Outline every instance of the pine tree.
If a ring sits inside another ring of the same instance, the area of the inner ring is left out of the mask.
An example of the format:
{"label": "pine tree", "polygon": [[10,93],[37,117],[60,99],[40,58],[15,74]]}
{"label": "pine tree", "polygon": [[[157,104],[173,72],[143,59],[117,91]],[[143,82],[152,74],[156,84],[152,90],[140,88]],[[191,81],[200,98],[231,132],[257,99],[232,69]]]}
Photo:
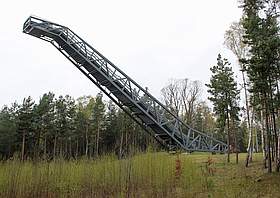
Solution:
{"label": "pine tree", "polygon": [[[217,116],[217,121],[218,127],[221,131],[225,131],[227,126],[227,133],[228,155],[228,161],[229,163],[229,158],[231,146],[234,146],[237,156],[236,160],[238,163],[238,150],[236,133],[238,120],[239,108],[238,104],[239,98],[239,91],[237,88],[237,84],[234,79],[234,74],[227,59],[223,59],[219,53],[217,60],[217,65],[210,68],[212,75],[210,80],[210,84],[206,84],[206,85],[211,96],[208,99],[213,103],[215,115]],[[234,141],[231,140],[234,139]]]}
{"label": "pine tree", "polygon": [[265,139],[268,162],[268,172],[272,172],[272,163],[273,159],[278,157],[278,161],[277,170],[279,170],[280,164],[279,155],[277,151],[278,147],[278,138],[276,122],[276,114],[279,109],[279,90],[278,86],[279,82],[279,60],[280,44],[278,15],[277,11],[279,4],[279,2],[275,0],[268,1],[262,0],[243,0],[242,4],[244,19],[242,24],[245,30],[244,43],[250,46],[249,58],[243,60],[247,70],[252,89],[250,90],[253,94],[253,98],[254,100],[252,104],[256,110],[261,112],[265,121],[266,135]]}
{"label": "pine tree", "polygon": [[102,99],[103,97],[102,93],[99,93],[96,97],[95,102],[93,108],[93,113],[92,117],[93,129],[95,132],[94,137],[95,141],[94,154],[95,157],[98,157],[100,152],[100,143],[102,139],[102,131],[104,131],[104,127],[105,121],[104,123],[105,117],[105,104]]}
{"label": "pine tree", "polygon": [[18,133],[21,137],[21,158],[19,159],[23,160],[25,159],[26,151],[29,149],[25,147],[27,147],[28,143],[31,144],[32,141],[33,143],[34,131],[33,123],[34,113],[34,103],[35,103],[30,96],[28,98],[24,98],[22,105],[18,108],[17,115],[17,127]]}
{"label": "pine tree", "polygon": [[[88,157],[90,156],[90,152],[89,154],[90,148],[93,150],[93,145],[94,143],[93,138],[91,138],[93,135],[93,131],[92,127],[93,123],[92,117],[93,113],[93,109],[95,104],[95,98],[94,98],[90,96],[84,96],[77,99],[78,104],[77,105],[77,123],[76,125],[77,129],[77,133],[81,133],[83,137],[85,143],[84,148],[85,155]],[[79,144],[79,142],[76,143]]]}
{"label": "pine tree", "polygon": [[12,156],[14,151],[16,150],[16,143],[17,139],[16,134],[16,125],[13,114],[14,113],[12,108],[8,108],[6,105],[0,112],[0,159],[6,159]]}
{"label": "pine tree", "polygon": [[104,139],[103,143],[107,146],[103,146],[103,150],[108,152],[111,151],[115,151],[117,154],[116,149],[116,143],[119,133],[119,129],[117,117],[118,108],[114,105],[112,101],[109,101],[107,107],[108,110],[105,117],[106,117],[105,122],[105,128]]}
{"label": "pine tree", "polygon": [[[41,150],[43,150],[43,155],[45,159],[47,156],[47,144],[48,138],[53,130],[54,130],[54,94],[50,92],[49,93],[45,93],[40,100],[38,105],[35,105],[34,110],[34,116],[35,136],[35,157],[38,158]],[[40,142],[44,142],[41,145]]]}

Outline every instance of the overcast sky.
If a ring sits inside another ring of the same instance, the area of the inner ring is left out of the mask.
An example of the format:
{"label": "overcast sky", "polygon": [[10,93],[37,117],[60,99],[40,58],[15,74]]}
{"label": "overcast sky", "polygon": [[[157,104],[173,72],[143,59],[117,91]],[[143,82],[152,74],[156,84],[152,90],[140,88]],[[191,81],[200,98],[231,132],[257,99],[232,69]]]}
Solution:
{"label": "overcast sky", "polygon": [[22,26],[27,17],[32,14],[66,26],[70,28],[114,63],[143,87],[148,87],[150,92],[156,96],[160,97],[160,89],[166,85],[170,78],[187,78],[201,81],[203,85],[208,82],[211,74],[209,68],[216,63],[217,54],[221,53],[231,61],[235,71],[237,71],[236,61],[233,55],[223,45],[224,33],[233,21],[238,21],[241,15],[241,11],[238,7],[237,0],[198,0],[194,1],[186,0],[90,0],[86,1],[54,0],[43,1],[35,0],[6,0],[1,3],[0,12],[0,20],[1,24],[0,31],[0,107],[5,104],[9,104],[16,100],[20,102],[25,97],[30,95],[37,100],[44,93],[52,90],[56,95],[67,94],[76,97],[84,95],[95,95],[99,90],[64,57],[51,45],[39,39],[22,33]]}

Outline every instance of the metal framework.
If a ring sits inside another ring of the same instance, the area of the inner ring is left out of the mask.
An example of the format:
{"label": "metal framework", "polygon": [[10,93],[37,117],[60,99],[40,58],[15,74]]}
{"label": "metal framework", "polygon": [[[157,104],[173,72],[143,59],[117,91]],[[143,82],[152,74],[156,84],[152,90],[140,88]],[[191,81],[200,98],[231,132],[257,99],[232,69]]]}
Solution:
{"label": "metal framework", "polygon": [[194,129],[184,123],[146,90],[139,85],[100,53],[67,27],[36,17],[30,16],[23,25],[23,32],[39,38],[51,43],[56,48],[82,72],[86,76],[113,101],[160,143],[170,150],[177,149],[182,149],[188,151],[201,151],[217,153],[225,153],[228,149],[226,144],[204,133]]}

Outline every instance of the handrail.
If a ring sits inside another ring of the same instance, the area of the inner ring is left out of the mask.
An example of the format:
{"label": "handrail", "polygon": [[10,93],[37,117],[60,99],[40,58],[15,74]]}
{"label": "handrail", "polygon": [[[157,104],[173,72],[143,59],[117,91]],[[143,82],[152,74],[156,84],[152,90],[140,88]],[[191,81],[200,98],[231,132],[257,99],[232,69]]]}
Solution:
{"label": "handrail", "polygon": [[[129,95],[132,99],[139,103],[145,104],[145,108],[152,112],[153,118],[158,121],[160,115],[162,120],[164,119],[161,125],[162,127],[166,122],[165,126],[170,127],[173,134],[175,134],[185,140],[189,138],[183,130],[182,128],[186,128],[189,134],[191,132],[204,137],[222,146],[227,147],[226,144],[205,133],[199,131],[193,128],[185,123],[174,114],[164,105],[158,100],[150,94],[147,90],[142,87],[127,75],[115,65],[80,37],[67,27],[42,19],[38,17],[30,16],[25,22],[23,26],[23,31],[26,33],[30,33],[25,28],[31,28],[29,29],[35,28],[39,29],[43,31],[50,31],[49,33],[60,36],[61,38],[65,39],[65,42],[69,42],[71,46],[78,50],[76,51],[83,55],[87,59],[92,61],[100,68],[100,72],[107,76],[114,81],[117,81]],[[42,37],[45,35],[39,35],[36,37]],[[145,101],[141,100],[145,97]]]}

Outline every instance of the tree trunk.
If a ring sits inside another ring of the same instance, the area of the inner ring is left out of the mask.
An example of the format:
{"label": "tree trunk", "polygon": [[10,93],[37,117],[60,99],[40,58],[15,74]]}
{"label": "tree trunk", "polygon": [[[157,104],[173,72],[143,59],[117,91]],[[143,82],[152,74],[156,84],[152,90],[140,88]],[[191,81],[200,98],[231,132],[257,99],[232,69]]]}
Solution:
{"label": "tree trunk", "polygon": [[271,136],[269,124],[269,116],[268,107],[267,100],[267,96],[265,93],[264,97],[265,111],[266,130],[267,132],[267,146],[268,162],[268,172],[271,173],[272,171],[272,167],[271,150]]}
{"label": "tree trunk", "polygon": [[271,133],[273,130],[272,117],[270,113],[269,116],[269,120],[268,118],[269,125],[270,139],[270,143],[271,157],[271,161],[274,162],[274,151],[275,151],[274,147],[274,143],[273,138],[271,134]]}
{"label": "tree trunk", "polygon": [[98,122],[97,126],[98,124],[97,129],[96,144],[95,153],[95,157],[98,157],[99,153],[99,146],[100,132],[100,127]]}
{"label": "tree trunk", "polygon": [[242,70],[242,74],[243,82],[245,97],[246,110],[247,118],[247,123],[249,134],[248,141],[247,154],[245,166],[248,167],[249,163],[249,161],[252,161],[252,131],[250,119],[249,102],[248,103],[247,87],[246,83],[244,70]]}
{"label": "tree trunk", "polygon": [[267,156],[266,152],[267,154],[266,147],[265,135],[264,132],[265,132],[264,129],[265,128],[264,124],[265,126],[264,121],[265,123],[263,115],[263,110],[261,110],[261,134],[262,148],[263,160],[264,168],[267,168],[267,164],[266,162]]}
{"label": "tree trunk", "polygon": [[230,161],[230,130],[229,121],[229,117],[228,108],[227,111],[227,142],[228,146],[227,159],[228,164]]}
{"label": "tree trunk", "polygon": [[239,160],[239,155],[238,151],[239,153],[238,148],[238,144],[236,131],[235,130],[234,135],[235,146],[236,160],[236,164],[238,164]]}
{"label": "tree trunk", "polygon": [[23,131],[22,136],[22,142],[21,157],[21,161],[24,161],[25,147],[26,135],[25,131]]}
{"label": "tree trunk", "polygon": [[271,146],[271,159],[272,163],[275,162],[275,150],[274,143],[274,139],[275,138],[271,137],[271,142],[270,140],[271,144],[270,142]]}
{"label": "tree trunk", "polygon": [[63,155],[63,142],[61,137],[59,143],[60,141],[59,155],[60,159],[61,158],[65,157]]}
{"label": "tree trunk", "polygon": [[256,130],[255,135],[256,140],[255,138],[256,144],[256,153],[260,152],[259,151],[259,145],[258,134],[258,130]]}
{"label": "tree trunk", "polygon": [[252,116],[250,120],[249,134],[248,139],[247,155],[246,160],[245,166],[248,167],[250,162],[254,161],[253,160],[253,146],[254,148],[253,143],[253,128],[252,130],[254,112],[253,110],[251,117]]}
{"label": "tree trunk", "polygon": [[61,152],[64,154],[62,155],[66,157],[66,160],[69,156],[68,145],[68,141],[66,138],[64,146],[64,152]]}
{"label": "tree trunk", "polygon": [[85,133],[86,137],[86,145],[85,150],[85,154],[88,158],[88,152],[89,144],[89,140],[88,133],[89,127],[90,126],[86,125],[86,135]]}
{"label": "tree trunk", "polygon": [[69,158],[72,158],[72,142],[70,138],[69,143]]}
{"label": "tree trunk", "polygon": [[119,159],[122,158],[122,153],[123,153],[122,149],[123,145],[123,132],[121,132],[121,136],[119,148]]}
{"label": "tree trunk", "polygon": [[[239,160],[238,156],[239,158],[238,153],[238,146],[237,135],[237,131],[235,125],[234,115],[231,115],[232,127],[232,132],[234,136],[234,146],[236,157],[236,163],[237,165]],[[232,105],[230,101],[230,107],[232,110]]]}
{"label": "tree trunk", "polygon": [[278,143],[277,145],[278,145],[277,151],[278,150],[277,154],[278,153],[277,159],[276,172],[279,172],[280,170],[280,136],[278,136],[278,141],[277,139]]}
{"label": "tree trunk", "polygon": [[129,156],[130,153],[128,139],[128,131],[126,126],[125,128],[125,155],[128,156]]}
{"label": "tree trunk", "polygon": [[45,133],[44,140],[44,159],[48,158],[47,157],[47,136]]}
{"label": "tree trunk", "polygon": [[54,141],[53,154],[53,159],[57,158],[56,157],[56,153],[57,141],[57,135],[55,135]]}
{"label": "tree trunk", "polygon": [[37,161],[39,159],[40,151],[40,144],[41,130],[38,130],[38,131],[35,144],[35,154],[34,152],[35,156],[33,157],[35,157],[35,161]]}
{"label": "tree trunk", "polygon": [[278,146],[277,151],[278,149],[277,154],[278,152],[277,161],[276,168],[276,172],[279,172],[280,170],[280,136],[278,136],[278,140],[275,140],[279,142],[277,144]]}
{"label": "tree trunk", "polygon": [[276,162],[277,165],[278,161],[278,138],[276,122],[275,113],[274,104],[275,100],[273,98],[273,93],[272,80],[269,76],[270,95],[269,93],[270,97],[270,103],[273,103],[271,104],[270,105],[270,111],[272,115],[272,126],[274,134],[274,144],[273,146],[275,153],[273,151],[273,157],[275,154]]}
{"label": "tree trunk", "polygon": [[75,158],[77,159],[78,158],[79,144],[79,139],[77,137],[76,144],[76,151]]}

